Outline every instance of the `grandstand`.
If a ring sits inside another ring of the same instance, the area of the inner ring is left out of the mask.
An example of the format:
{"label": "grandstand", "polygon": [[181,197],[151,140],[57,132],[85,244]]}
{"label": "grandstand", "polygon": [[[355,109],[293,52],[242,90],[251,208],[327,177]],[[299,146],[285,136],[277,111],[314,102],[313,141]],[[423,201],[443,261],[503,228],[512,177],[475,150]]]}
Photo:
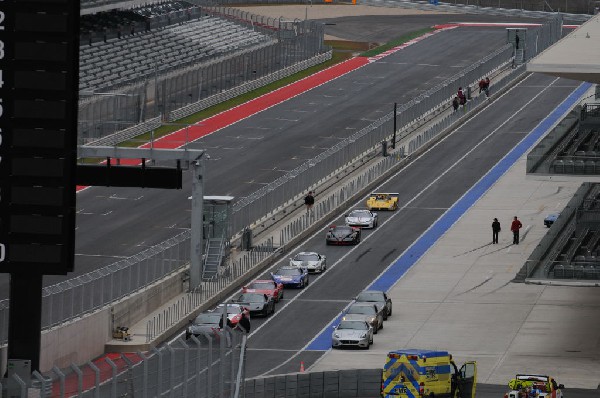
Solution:
{"label": "grandstand", "polygon": [[[234,22],[209,15],[203,16],[199,8],[188,3],[189,7],[184,9],[185,2],[175,2],[138,8],[130,11],[101,13],[85,17],[85,30],[81,37],[87,38],[88,43],[80,45],[80,91],[107,91],[123,85],[150,78],[158,74],[173,71],[190,65],[209,61],[214,58],[254,46],[276,41],[272,37]],[[150,29],[152,19],[173,13],[179,16],[183,10],[186,20],[158,29]],[[94,32],[104,32],[106,41],[93,42]],[[147,28],[140,33],[136,30],[142,20]],[[116,32],[116,37],[106,39],[106,32]],[[124,34],[123,27],[129,27],[128,34]]]}

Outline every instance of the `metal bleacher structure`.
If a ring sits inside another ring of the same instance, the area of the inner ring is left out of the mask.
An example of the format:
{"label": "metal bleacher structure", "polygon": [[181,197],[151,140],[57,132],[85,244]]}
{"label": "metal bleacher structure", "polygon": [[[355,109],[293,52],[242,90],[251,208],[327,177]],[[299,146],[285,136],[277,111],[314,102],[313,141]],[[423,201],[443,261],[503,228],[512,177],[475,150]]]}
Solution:
{"label": "metal bleacher structure", "polygon": [[577,179],[583,182],[578,191],[551,226],[546,236],[533,253],[516,278],[534,283],[600,285],[600,186],[599,182],[600,169],[600,104],[588,104],[577,107],[548,134],[538,144],[528,155],[527,164],[527,173],[532,178],[556,179],[561,178]]}
{"label": "metal bleacher structure", "polygon": [[274,39],[259,32],[250,30],[238,24],[211,16],[205,16],[187,22],[120,38],[113,38],[103,42],[87,44],[80,47],[80,91],[105,91],[121,85],[154,76],[157,71],[162,73],[206,60],[215,55],[220,55],[262,43],[266,43]]}

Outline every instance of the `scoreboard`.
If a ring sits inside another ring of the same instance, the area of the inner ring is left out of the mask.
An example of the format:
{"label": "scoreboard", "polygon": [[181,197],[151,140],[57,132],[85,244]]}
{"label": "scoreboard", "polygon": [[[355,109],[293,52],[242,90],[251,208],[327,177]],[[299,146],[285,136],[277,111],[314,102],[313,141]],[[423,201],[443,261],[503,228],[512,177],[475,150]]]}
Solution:
{"label": "scoreboard", "polygon": [[74,258],[76,181],[78,77],[79,59],[79,1],[61,0],[0,0],[0,272],[28,274],[65,274],[73,270]]}

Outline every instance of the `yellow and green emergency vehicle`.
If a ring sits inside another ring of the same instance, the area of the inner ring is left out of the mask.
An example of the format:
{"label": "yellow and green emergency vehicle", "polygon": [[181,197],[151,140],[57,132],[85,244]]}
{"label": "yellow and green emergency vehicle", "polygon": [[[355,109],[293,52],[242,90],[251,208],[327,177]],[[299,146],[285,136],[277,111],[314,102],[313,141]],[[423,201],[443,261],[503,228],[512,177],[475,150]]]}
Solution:
{"label": "yellow and green emergency vehicle", "polygon": [[466,362],[459,370],[453,360],[452,355],[445,351],[414,349],[392,351],[388,353],[382,375],[381,398],[419,398],[423,397],[432,398],[475,398],[477,369],[476,362]]}

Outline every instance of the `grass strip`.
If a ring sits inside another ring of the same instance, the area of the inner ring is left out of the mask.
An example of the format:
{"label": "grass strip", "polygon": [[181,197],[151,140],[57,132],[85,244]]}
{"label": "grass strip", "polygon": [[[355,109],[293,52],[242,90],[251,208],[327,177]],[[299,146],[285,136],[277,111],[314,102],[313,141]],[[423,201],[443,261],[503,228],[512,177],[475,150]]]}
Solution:
{"label": "grass strip", "polygon": [[434,30],[433,28],[424,28],[404,35],[381,46],[368,50],[369,43],[338,40],[326,40],[323,44],[331,46],[333,50],[332,59],[299,72],[234,98],[215,105],[182,119],[178,120],[172,125],[163,125],[152,132],[146,133],[129,140],[118,145],[122,147],[137,147],[150,141],[155,140],[170,133],[181,129],[183,125],[191,125],[222,112],[302,79],[336,64],[354,57],[357,52],[364,51],[360,56],[374,56],[422,35],[430,32]]}
{"label": "grass strip", "polygon": [[434,31],[435,29],[431,27],[425,28],[412,32],[406,34],[383,45],[367,51],[362,53],[361,56],[368,57],[375,56],[407,42],[413,39],[421,36],[427,33]]}

